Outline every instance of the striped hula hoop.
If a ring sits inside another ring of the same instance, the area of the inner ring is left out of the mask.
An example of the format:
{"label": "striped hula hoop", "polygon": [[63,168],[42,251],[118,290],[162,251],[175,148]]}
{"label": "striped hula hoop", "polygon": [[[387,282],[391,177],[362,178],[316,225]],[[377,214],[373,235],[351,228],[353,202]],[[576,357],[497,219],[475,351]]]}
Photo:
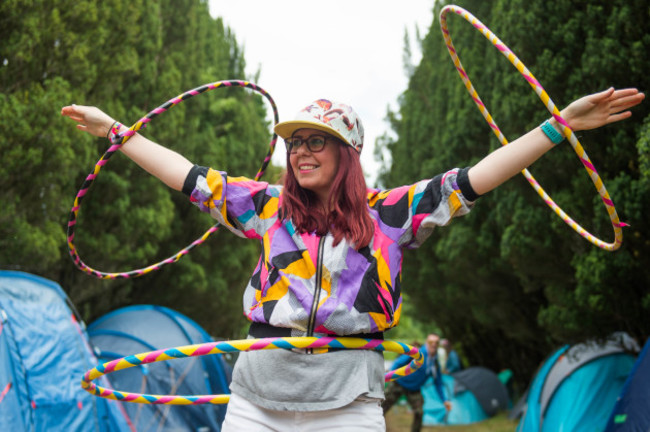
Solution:
{"label": "striped hula hoop", "polygon": [[93,395],[118,401],[146,404],[173,405],[227,404],[229,400],[229,395],[157,395],[126,392],[104,388],[91,382],[97,378],[116,371],[146,364],[175,359],[201,356],[214,354],[275,349],[349,349],[387,351],[409,355],[413,360],[404,367],[386,373],[385,378],[386,382],[411,374],[423,364],[424,358],[417,348],[400,342],[358,338],[334,337],[284,337],[280,338],[250,339],[215,342],[163,349],[129,356],[107,362],[87,371],[83,376],[81,382],[82,388]]}
{"label": "striped hula hoop", "polygon": [[[122,272],[104,272],[88,266],[80,257],[74,242],[76,224],[82,200],[86,195],[103,166],[107,163],[111,156],[139,130],[144,129],[152,119],[184,101],[195,96],[217,88],[243,87],[251,89],[265,97],[272,107],[274,118],[274,125],[278,123],[279,116],[276,104],[268,92],[256,85],[247,81],[235,80],[225,80],[211,83],[195,88],[169,100],[143,117],[122,134],[113,134],[110,146],[95,165],[93,170],[86,178],[76,196],[69,216],[67,232],[67,242],[70,255],[76,266],[85,273],[101,279],[132,278],[138,277],[159,269],[180,259],[198,245],[203,243],[209,236],[218,230],[219,224],[217,223],[189,245],[168,258],[143,268]],[[262,176],[271,159],[277,140],[277,136],[274,132],[269,145],[269,150],[263,161],[259,170],[254,179],[259,180]]]}
{"label": "striped hula hoop", "polygon": [[617,212],[604,184],[579,141],[565,120],[561,117],[560,112],[540,83],[510,49],[479,20],[463,8],[453,5],[447,5],[440,11],[440,25],[445,42],[454,64],[466,88],[492,130],[503,145],[507,145],[508,141],[502,133],[478,95],[461,63],[451,39],[450,33],[447,27],[447,14],[451,12],[461,16],[486,37],[513,65],[527,81],[552,115],[563,126],[563,133],[570,143],[589,175],[596,188],[609,215],[613,227],[615,239],[612,243],[604,242],[587,231],[576,222],[557,205],[533,177],[528,170],[524,169],[522,173],[530,184],[551,209],[567,224],[576,231],[584,238],[596,246],[608,251],[614,251],[621,246],[623,236],[622,229],[626,224],[620,222]]}

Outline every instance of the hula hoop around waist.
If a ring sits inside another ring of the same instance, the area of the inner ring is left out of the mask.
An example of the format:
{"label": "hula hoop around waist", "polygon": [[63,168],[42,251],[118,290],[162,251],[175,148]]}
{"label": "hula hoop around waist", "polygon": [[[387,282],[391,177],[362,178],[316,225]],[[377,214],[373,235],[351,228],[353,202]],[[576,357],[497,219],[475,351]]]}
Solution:
{"label": "hula hoop around waist", "polygon": [[417,348],[400,342],[357,338],[335,337],[287,337],[281,338],[251,339],[215,342],[170,348],[132,355],[104,363],[86,372],[82,378],[81,385],[83,389],[96,396],[119,401],[146,404],[181,405],[226,404],[229,400],[229,395],[158,395],[126,392],[106,388],[91,382],[97,378],[116,371],[146,364],[169,360],[215,354],[273,349],[326,349],[324,348],[387,351],[408,355],[414,359],[404,367],[386,373],[385,378],[386,382],[411,374],[423,364],[424,357]]}

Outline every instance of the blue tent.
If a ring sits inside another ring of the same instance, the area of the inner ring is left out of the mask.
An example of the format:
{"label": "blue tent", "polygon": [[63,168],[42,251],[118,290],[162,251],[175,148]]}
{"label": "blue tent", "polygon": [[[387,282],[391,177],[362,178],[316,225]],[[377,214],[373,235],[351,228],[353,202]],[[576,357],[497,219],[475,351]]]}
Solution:
{"label": "blue tent", "polygon": [[609,416],[634,363],[636,356],[630,352],[638,352],[638,346],[627,334],[617,333],[603,343],[589,342],[563,347],[554,352],[544,363],[534,378],[528,391],[523,415],[516,430],[524,432],[540,432],[566,430],[575,432],[600,431],[604,430]]}
{"label": "blue tent", "polygon": [[646,432],[650,431],[650,337],[644,347],[626,381],[620,397],[617,402],[608,422],[606,432]]}
{"label": "blue tent", "polygon": [[[100,361],[104,362],[131,355],[162,349],[215,341],[197,323],[180,313],[164,307],[148,305],[139,305],[122,308],[105,315],[89,325],[88,329],[91,343],[97,350]],[[113,372],[107,376],[115,389],[128,392],[164,395],[188,395],[227,394],[232,370],[221,355],[210,355],[158,362]],[[220,431],[225,412],[225,406],[213,405],[181,406],[123,403],[138,432],[189,430],[206,432],[211,431]]]}
{"label": "blue tent", "polygon": [[[28,273],[0,270],[0,431],[91,431],[107,432],[136,430],[131,427],[120,403],[96,397],[83,390],[80,383],[83,374],[97,365],[97,361],[90,349],[83,322],[73,313],[74,309],[60,286],[54,282]],[[98,384],[111,388],[106,380],[99,379]]]}
{"label": "blue tent", "polygon": [[470,367],[449,375],[442,375],[443,387],[445,395],[452,405],[451,411],[447,412],[435,389],[432,378],[429,378],[421,390],[424,397],[424,410],[423,425],[457,425],[468,424],[481,421],[493,416],[500,410],[507,410],[509,401],[506,388],[495,373],[483,367]]}

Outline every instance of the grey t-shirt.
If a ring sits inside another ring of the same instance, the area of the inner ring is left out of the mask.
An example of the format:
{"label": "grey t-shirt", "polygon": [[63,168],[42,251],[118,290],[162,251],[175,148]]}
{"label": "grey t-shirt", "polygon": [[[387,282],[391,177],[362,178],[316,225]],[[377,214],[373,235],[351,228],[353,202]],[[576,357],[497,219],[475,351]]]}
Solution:
{"label": "grey t-shirt", "polygon": [[232,392],[265,409],[293,411],[319,411],[339,408],[349,404],[360,397],[380,400],[384,398],[384,367],[383,354],[375,351],[361,350],[342,350],[319,354],[305,354],[282,349],[245,352],[240,353],[234,369],[232,382],[230,388]]}

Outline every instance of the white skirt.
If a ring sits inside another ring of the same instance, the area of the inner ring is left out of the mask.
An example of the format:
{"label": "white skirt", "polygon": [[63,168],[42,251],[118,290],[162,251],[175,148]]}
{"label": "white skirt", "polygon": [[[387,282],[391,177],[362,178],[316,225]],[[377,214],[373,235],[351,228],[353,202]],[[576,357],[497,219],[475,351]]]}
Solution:
{"label": "white skirt", "polygon": [[301,432],[305,431],[314,432],[334,431],[339,432],[385,432],[385,422],[380,399],[358,399],[347,405],[340,408],[321,411],[310,411],[304,412],[267,410],[251,403],[247,400],[232,393],[221,432]]}

